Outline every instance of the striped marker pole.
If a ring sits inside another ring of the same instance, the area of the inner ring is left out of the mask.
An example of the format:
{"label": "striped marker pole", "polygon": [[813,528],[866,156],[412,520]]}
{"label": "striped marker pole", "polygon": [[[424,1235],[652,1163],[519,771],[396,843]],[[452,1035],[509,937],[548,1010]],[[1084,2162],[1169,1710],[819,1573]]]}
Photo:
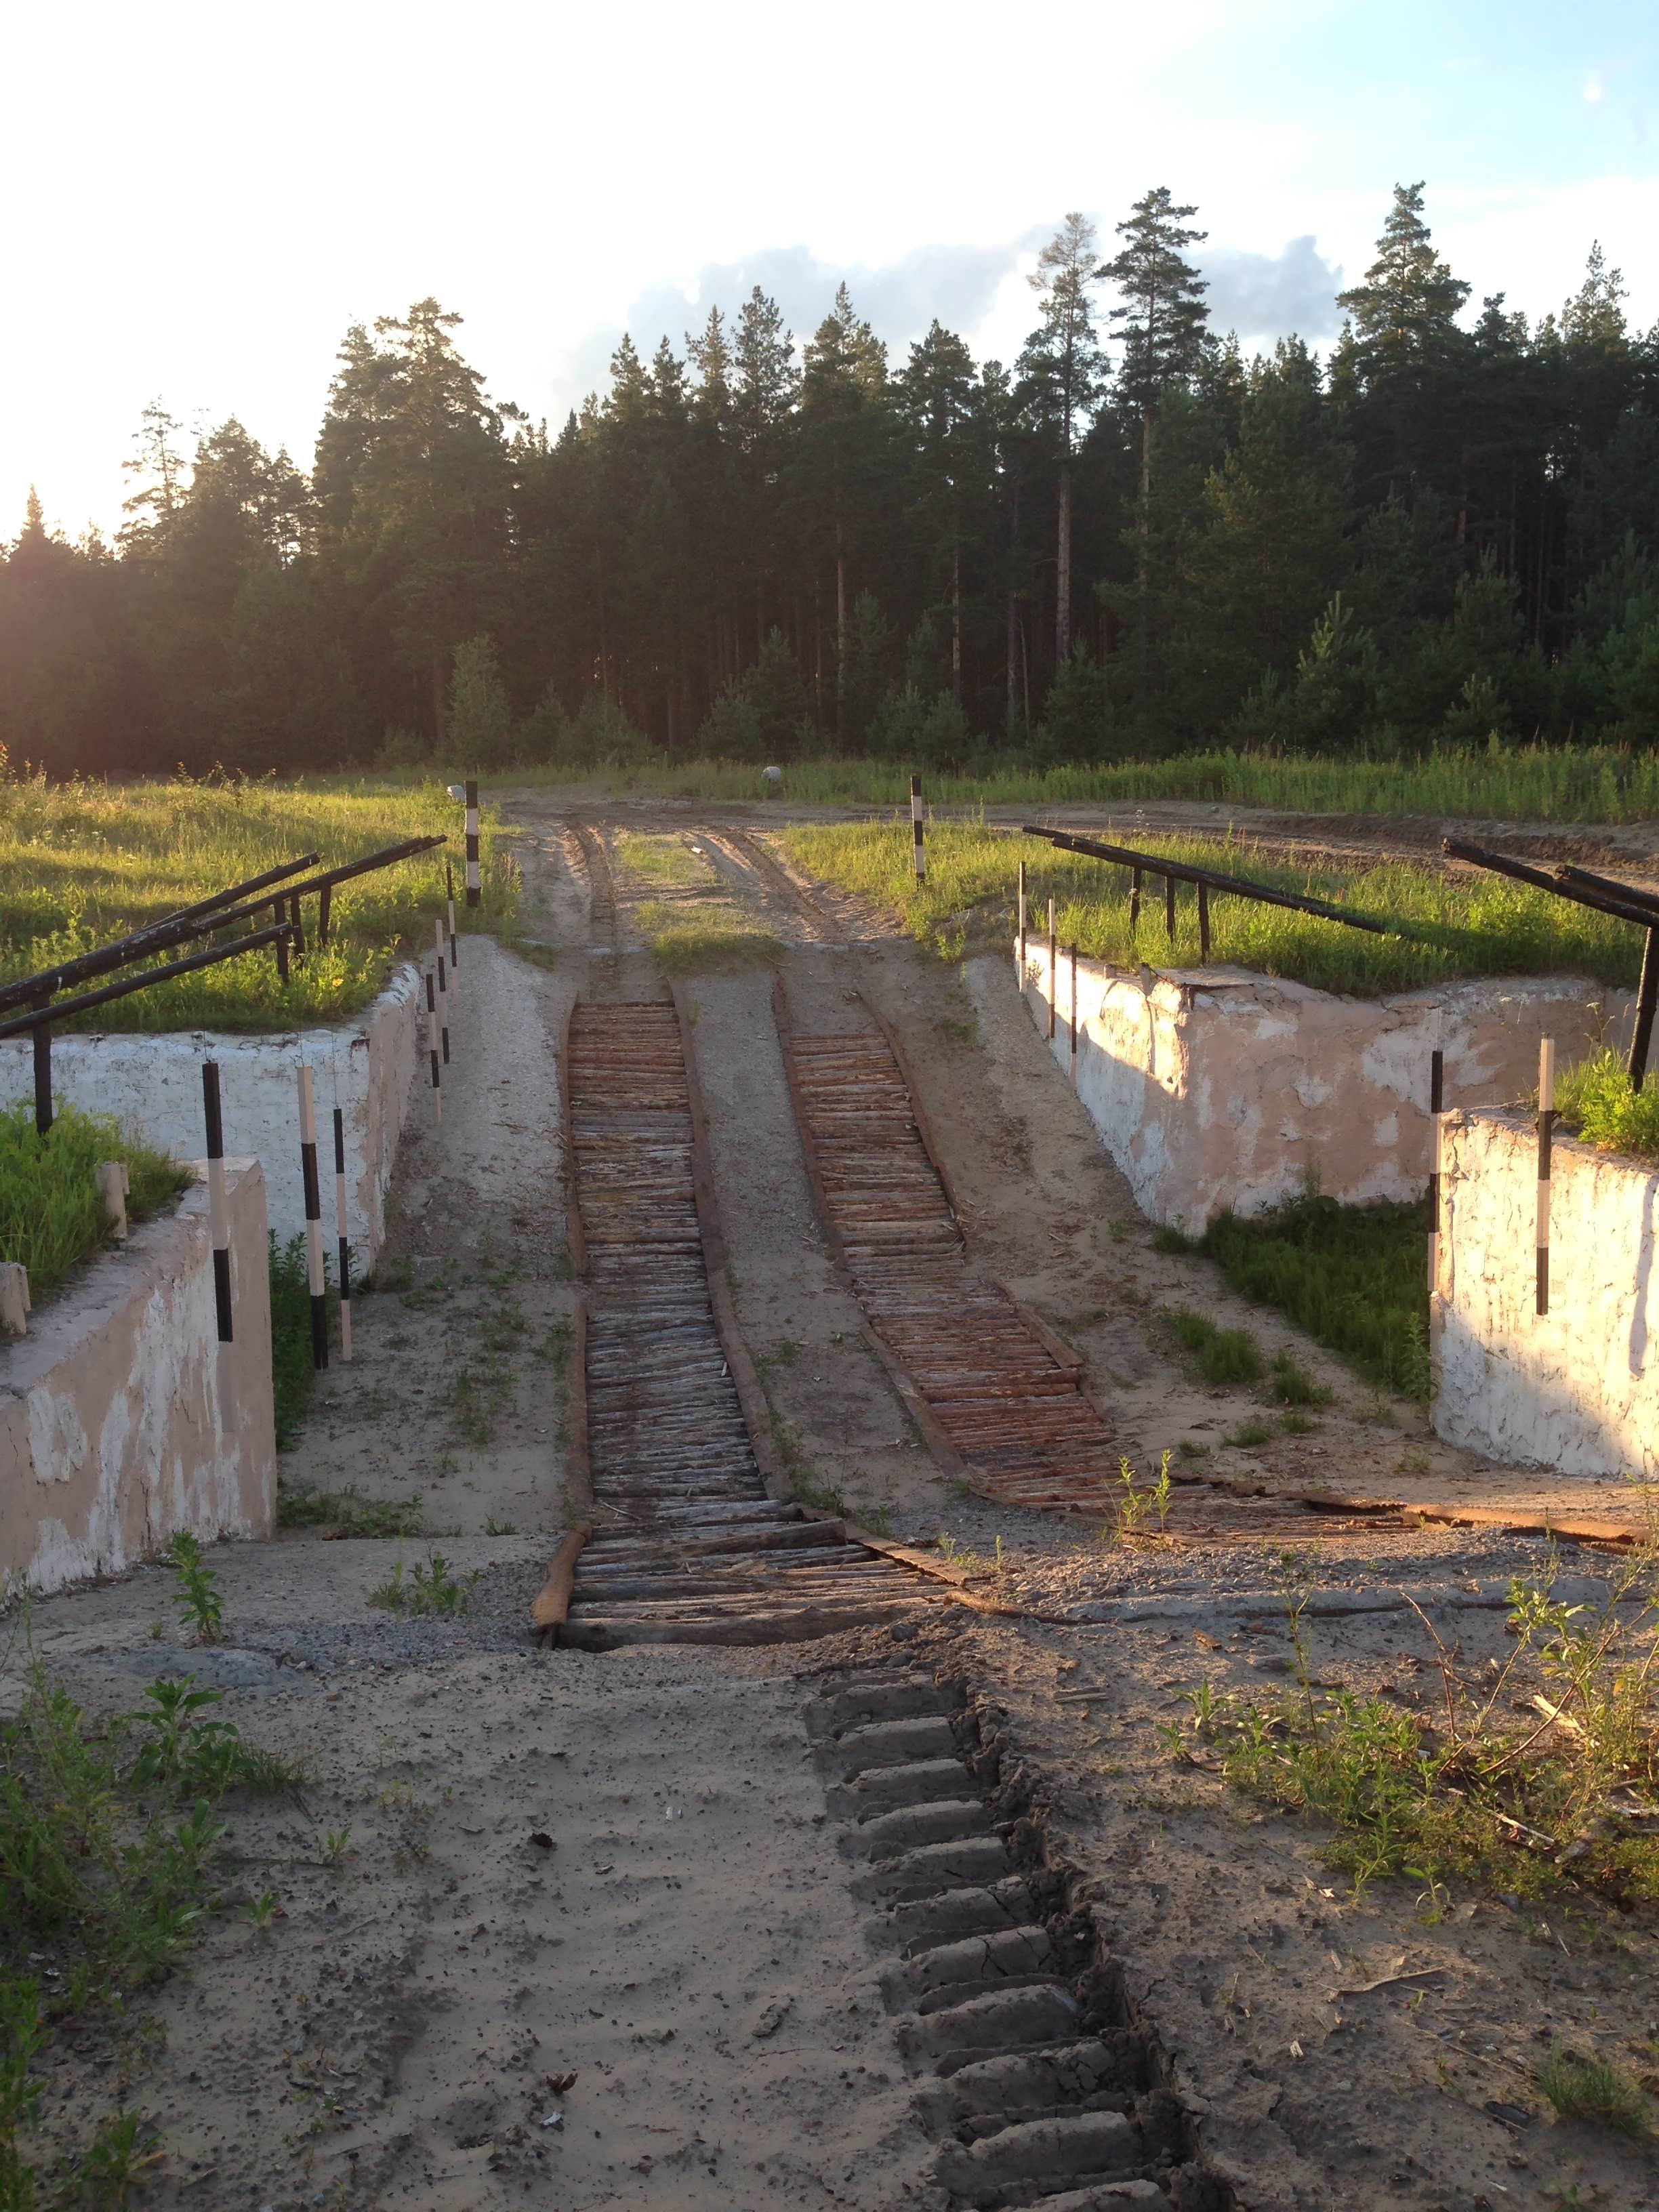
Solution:
{"label": "striped marker pole", "polygon": [[447,858],[445,865],[451,975],[453,980],[458,973],[458,943],[453,866]]}
{"label": "striped marker pole", "polygon": [[352,1360],[351,1285],[348,1227],[345,1158],[343,1109],[336,1104],[332,1111],[334,1149],[341,1358],[345,1364]]}
{"label": "striped marker pole", "polygon": [[1430,1222],[1428,1242],[1428,1285],[1431,1296],[1437,1285],[1441,1215],[1442,1115],[1443,1109],[1443,1051],[1436,1048],[1431,1054],[1431,1164],[1429,1183]]}
{"label": "striped marker pole", "polygon": [[447,1066],[451,1059],[448,1019],[448,992],[443,926],[440,922],[435,929],[438,1014],[440,1020],[442,1062]]}
{"label": "striped marker pole", "polygon": [[914,878],[918,885],[925,880],[925,871],[921,777],[913,774],[910,778],[910,806],[911,810]]}
{"label": "striped marker pole", "polygon": [[1058,949],[1057,945],[1054,896],[1050,894],[1048,900],[1048,927],[1049,984],[1047,1028],[1047,1037],[1051,1041],[1054,1038],[1056,1030],[1057,974]]}
{"label": "striped marker pole", "polygon": [[1552,1146],[1554,1106],[1555,1054],[1553,1039],[1540,1039],[1540,1054],[1538,1133],[1538,1185],[1536,1245],[1536,1312],[1540,1316],[1549,1314],[1549,1261]]}
{"label": "striped marker pole", "polygon": [[322,1239],[320,1190],[317,1151],[313,1070],[302,1064],[298,1073],[301,1155],[313,1369],[323,1370],[329,1364],[325,1277]]}
{"label": "striped marker pole", "polygon": [[1027,864],[1022,860],[1018,864],[1018,954],[1021,990],[1025,988],[1025,971],[1028,909],[1027,900]]}
{"label": "striped marker pole", "polygon": [[440,1042],[434,974],[428,969],[425,975],[425,990],[428,1022],[428,1037],[431,1083],[434,1109],[434,1123],[441,1123],[441,1068]]}
{"label": "striped marker pole", "polygon": [[1078,1078],[1078,961],[1077,946],[1073,942],[1069,953],[1070,977],[1068,1044],[1069,1074],[1072,1089],[1076,1090]]}
{"label": "striped marker pole", "polygon": [[204,1060],[202,1070],[205,1125],[210,1232],[218,1340],[225,1344],[234,1341],[228,1242],[229,1237],[219,1067],[216,1060]]}
{"label": "striped marker pole", "polygon": [[476,779],[468,779],[465,784],[465,903],[471,908],[480,905],[481,893],[479,863],[479,811],[478,786]]}

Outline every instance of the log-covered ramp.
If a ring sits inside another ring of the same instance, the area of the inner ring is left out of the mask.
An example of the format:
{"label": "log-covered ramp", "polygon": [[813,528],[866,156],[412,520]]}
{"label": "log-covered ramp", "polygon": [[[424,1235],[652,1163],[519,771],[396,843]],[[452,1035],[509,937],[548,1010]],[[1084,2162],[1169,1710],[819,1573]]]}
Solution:
{"label": "log-covered ramp", "polygon": [[878,1028],[824,1036],[797,1033],[781,986],[775,999],[789,1082],[816,1204],[834,1249],[889,1364],[913,1391],[913,1407],[939,1461],[981,1494],[998,1503],[1037,1510],[1107,1512],[1117,1486],[1118,1457],[1103,1417],[1085,1389],[1078,1363],[1042,1324],[969,1262],[954,1209],[890,1037]]}
{"label": "log-covered ramp", "polygon": [[925,1578],[849,1539],[844,1524],[768,1497],[757,1457],[746,1413],[734,1368],[750,1374],[723,1285],[710,1283],[709,1246],[720,1249],[686,1033],[672,1002],[580,1004],[573,1011],[565,1065],[573,1255],[586,1289],[577,1334],[572,1418],[575,1489],[586,1491],[590,1538],[575,1555],[557,1641],[592,1650],[638,1642],[770,1643],[805,1638],[904,1614],[933,1600]]}

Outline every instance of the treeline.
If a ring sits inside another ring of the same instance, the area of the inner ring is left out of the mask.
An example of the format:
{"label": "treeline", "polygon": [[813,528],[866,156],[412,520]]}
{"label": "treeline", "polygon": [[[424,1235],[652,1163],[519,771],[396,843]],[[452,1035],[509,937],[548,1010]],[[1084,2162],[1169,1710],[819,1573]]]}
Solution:
{"label": "treeline", "polygon": [[1120,223],[1108,258],[1086,221],[1068,216],[1033,275],[1037,326],[1012,367],[981,362],[939,323],[896,364],[843,289],[803,344],[762,292],[647,359],[624,337],[611,379],[554,436],[489,395],[455,341],[459,319],[430,300],[346,336],[308,475],[229,420],[186,457],[164,406],[146,410],[117,544],[49,534],[36,500],[0,568],[0,744],[57,773],[228,765],[285,771],[465,751],[485,764],[698,750],[743,760],[841,749],[965,767],[1011,750],[1030,761],[1091,760],[1229,742],[1384,756],[1490,738],[1650,744],[1659,731],[1659,335],[1629,329],[1620,276],[1595,248],[1577,295],[1534,326],[1492,296],[1469,322],[1470,289],[1438,256],[1415,186],[1401,187],[1328,363],[1292,337],[1252,362],[1210,327],[1190,209],[1153,190]]}

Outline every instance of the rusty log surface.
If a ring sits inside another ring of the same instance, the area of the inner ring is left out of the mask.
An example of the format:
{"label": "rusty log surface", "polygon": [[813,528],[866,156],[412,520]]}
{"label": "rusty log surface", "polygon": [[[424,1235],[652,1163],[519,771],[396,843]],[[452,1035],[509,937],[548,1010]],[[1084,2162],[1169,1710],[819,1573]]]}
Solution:
{"label": "rusty log surface", "polygon": [[586,1267],[585,1422],[594,1532],[577,1559],[569,1606],[556,1632],[561,1643],[596,1650],[632,1642],[764,1643],[794,1640],[910,1613],[933,1598],[922,1577],[851,1539],[843,1522],[807,1518],[798,1504],[768,1498],[713,1308],[694,1176],[692,1097],[679,1023],[670,1002],[577,1006],[571,1017],[565,1078],[569,1105],[569,1168]]}
{"label": "rusty log surface", "polygon": [[990,1500],[1034,1510],[1108,1512],[1118,1489],[1118,1457],[1103,1417],[1085,1392],[1076,1364],[1063,1364],[1004,1290],[971,1268],[947,1191],[925,1141],[908,1087],[888,1037],[882,1034],[796,1035],[780,1008],[787,1070],[813,1185],[827,1231],[868,1322],[927,1409],[925,1433],[937,1429],[971,1486]]}

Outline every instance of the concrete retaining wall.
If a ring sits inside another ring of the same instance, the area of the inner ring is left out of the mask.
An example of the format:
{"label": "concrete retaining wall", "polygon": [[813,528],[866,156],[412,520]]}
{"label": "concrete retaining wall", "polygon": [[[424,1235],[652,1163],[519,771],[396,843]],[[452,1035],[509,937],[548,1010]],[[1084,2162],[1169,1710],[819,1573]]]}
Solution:
{"label": "concrete retaining wall", "polygon": [[1533,1115],[1517,1111],[1447,1115],[1443,1138],[1443,1226],[1431,1322],[1437,1379],[1432,1426],[1445,1439],[1510,1465],[1549,1467],[1570,1476],[1652,1475],[1659,1461],[1659,1358],[1651,1342],[1659,1326],[1659,1283],[1656,1283],[1656,1216],[1659,1212],[1659,1170],[1556,1137],[1552,1155],[1550,1312],[1535,1313],[1537,1144]]}
{"label": "concrete retaining wall", "polygon": [[[1125,972],[1079,958],[1078,1091],[1091,1119],[1151,1219],[1197,1234],[1219,1212],[1261,1213],[1315,1182],[1325,1194],[1352,1202],[1420,1197],[1430,1170],[1430,1053],[1443,1049],[1447,1105],[1496,1105],[1525,1096],[1535,1083],[1539,1038],[1553,1035],[1561,1065],[1630,1030],[1631,996],[1572,977],[1464,982],[1373,1001],[1338,996],[1237,968]],[[1049,989],[1047,951],[1029,939],[1023,993],[1034,1020],[1046,1028]],[[1066,1066],[1071,968],[1061,954],[1054,1054]]]}
{"label": "concrete retaining wall", "polygon": [[[88,1110],[110,1114],[177,1158],[191,1158],[204,1149],[200,1062],[210,1056],[219,1061],[227,1151],[256,1157],[264,1163],[270,1226],[283,1243],[304,1230],[299,1144],[296,1071],[302,1058],[314,1067],[328,1237],[333,1237],[331,1110],[337,1102],[344,1110],[348,1176],[349,1232],[361,1267],[372,1267],[385,1236],[384,1206],[417,1059],[417,1012],[424,1018],[420,975],[405,964],[357,1023],[264,1036],[224,1033],[67,1033],[53,1038],[54,1097]],[[0,1098],[33,1097],[32,1046],[25,1037],[0,1041]]]}
{"label": "concrete retaining wall", "polygon": [[264,1182],[257,1159],[228,1160],[234,1343],[218,1344],[205,1187],[198,1183],[170,1217],[134,1229],[125,1250],[101,1253],[31,1317],[29,1335],[0,1345],[0,1581],[43,1592],[95,1575],[117,1573],[162,1549],[179,1528],[206,1537],[270,1535],[275,1521],[276,1474]]}

